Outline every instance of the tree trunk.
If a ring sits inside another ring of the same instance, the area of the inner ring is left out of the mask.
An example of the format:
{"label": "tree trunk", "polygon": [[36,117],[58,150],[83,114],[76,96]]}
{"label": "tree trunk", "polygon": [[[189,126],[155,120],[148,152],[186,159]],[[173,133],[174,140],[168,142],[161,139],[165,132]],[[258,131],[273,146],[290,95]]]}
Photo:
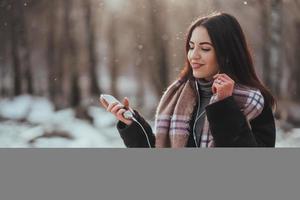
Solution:
{"label": "tree trunk", "polygon": [[[135,62],[136,74],[138,85],[136,96],[137,98],[137,106],[138,108],[142,108],[145,102],[145,68],[145,62],[144,43],[141,38],[141,36],[140,36],[138,37],[137,38],[136,57]],[[140,32],[142,31],[138,31],[136,32]]]}
{"label": "tree trunk", "polygon": [[271,86],[270,73],[271,69],[270,68],[270,40],[269,21],[269,11],[268,2],[266,1],[260,1],[261,13],[261,21],[262,33],[262,37],[264,42],[262,46],[263,72],[263,77],[264,81],[269,88]]}
{"label": "tree trunk", "polygon": [[99,95],[101,92],[98,81],[96,80],[98,79],[97,72],[97,62],[96,47],[96,43],[95,28],[93,11],[92,4],[91,0],[85,0],[83,5],[85,10],[85,20],[87,36],[87,40],[88,58],[89,72],[90,80],[90,93],[93,95]]}
{"label": "tree trunk", "polygon": [[70,75],[70,103],[72,107],[76,107],[79,106],[80,102],[80,93],[79,82],[77,60],[78,53],[76,45],[76,41],[74,35],[74,21],[71,17],[71,11],[73,7],[73,0],[65,0],[64,7],[65,13],[65,39],[67,40],[68,54],[68,67]]}
{"label": "tree trunk", "polygon": [[282,31],[281,33],[282,25],[282,0],[271,0],[270,2],[260,1],[261,8],[261,23],[263,30],[263,36],[264,43],[263,50],[262,55],[263,53],[263,78],[266,84],[277,97],[280,96],[280,75],[282,72],[281,63],[282,65]]}
{"label": "tree trunk", "polygon": [[[58,24],[57,30],[61,29],[59,34],[58,32],[58,39],[57,37],[58,44],[54,43],[59,47],[56,49],[57,53],[56,70],[56,76],[54,80],[56,86],[55,91],[55,105],[56,109],[60,109],[68,105],[69,96],[68,89],[69,83],[68,79],[69,75],[68,63],[66,62],[68,53],[67,52],[68,48],[67,47],[67,42],[65,38],[66,30],[65,31],[65,26],[67,22],[68,16],[67,17],[68,14],[64,12],[67,8],[66,9],[65,1],[57,1],[57,10],[61,9],[63,11],[63,15],[61,20],[57,20],[57,24]],[[51,79],[50,81],[49,85],[50,83],[51,85]]]}
{"label": "tree trunk", "polygon": [[47,52],[48,82],[48,90],[50,98],[55,105],[56,103],[56,97],[55,99],[57,92],[57,78],[58,78],[56,73],[57,67],[61,67],[55,65],[55,37],[56,27],[55,29],[56,24],[56,20],[54,10],[56,8],[55,3],[57,1],[49,1],[48,4],[49,7],[48,12],[48,27],[47,46]]}
{"label": "tree trunk", "polygon": [[118,89],[117,88],[118,72],[118,68],[119,62],[117,58],[117,54],[116,49],[117,49],[116,44],[116,26],[117,28],[116,22],[115,15],[116,14],[112,13],[111,21],[109,24],[108,37],[109,51],[109,55],[110,59],[109,65],[111,80],[111,94],[117,98],[119,97]]}
{"label": "tree trunk", "polygon": [[153,65],[153,70],[150,74],[152,75],[152,83],[154,84],[155,90],[158,96],[162,95],[164,89],[168,86],[169,82],[169,77],[168,64],[167,41],[168,39],[164,29],[163,26],[161,14],[160,7],[157,1],[155,0],[150,2],[149,1],[150,13],[150,28],[152,37],[151,42],[154,46],[155,52],[155,57],[156,63],[154,67]]}
{"label": "tree trunk", "polygon": [[292,68],[294,69],[292,74],[292,78],[295,83],[296,89],[295,94],[295,98],[298,102],[300,99],[300,81],[299,77],[300,71],[300,59],[299,55],[300,47],[300,21],[298,21],[295,23],[296,29],[297,34],[298,32],[297,42],[295,46],[296,50],[295,48],[294,54],[295,52],[295,57],[296,63],[294,67]]}
{"label": "tree trunk", "polygon": [[1,45],[0,46],[0,97],[5,97],[6,95],[5,79],[6,71],[7,70],[5,56],[6,58],[7,44],[7,22],[7,12],[2,8],[0,8],[0,12],[3,12],[3,19],[0,18],[0,22],[1,24],[5,24],[4,26],[0,26],[0,44],[3,44]]}
{"label": "tree trunk", "polygon": [[271,41],[270,42],[270,64],[271,68],[270,73],[271,88],[275,94],[275,95],[279,96],[280,94],[280,75],[282,71],[281,69],[282,59],[282,53],[281,49],[282,45],[282,31],[281,33],[282,25],[282,0],[272,0],[271,3],[270,24],[270,32],[272,33],[270,36]]}
{"label": "tree trunk", "polygon": [[31,52],[30,43],[29,45],[27,30],[26,17],[24,13],[24,8],[22,2],[23,1],[18,1],[18,4],[21,4],[18,6],[19,14],[18,22],[20,25],[20,33],[19,31],[20,44],[22,48],[22,61],[24,68],[24,76],[26,83],[26,89],[25,91],[29,94],[34,94],[33,81],[32,73],[31,58]]}
{"label": "tree trunk", "polygon": [[10,2],[12,2],[11,6],[12,6],[10,13],[10,23],[11,23],[10,27],[10,31],[11,39],[10,37],[11,45],[11,54],[13,70],[14,75],[13,79],[14,87],[14,95],[16,96],[21,94],[22,93],[21,82],[21,62],[19,56],[19,39],[18,34],[19,26],[18,21],[19,17],[19,13],[17,4],[20,2],[13,0]]}
{"label": "tree trunk", "polygon": [[6,90],[4,81],[5,81],[6,68],[7,68],[5,64],[4,57],[6,50],[6,42],[2,42],[4,41],[1,39],[6,39],[4,34],[1,30],[0,32],[0,42],[4,45],[0,45],[0,97],[5,97],[6,95]]}

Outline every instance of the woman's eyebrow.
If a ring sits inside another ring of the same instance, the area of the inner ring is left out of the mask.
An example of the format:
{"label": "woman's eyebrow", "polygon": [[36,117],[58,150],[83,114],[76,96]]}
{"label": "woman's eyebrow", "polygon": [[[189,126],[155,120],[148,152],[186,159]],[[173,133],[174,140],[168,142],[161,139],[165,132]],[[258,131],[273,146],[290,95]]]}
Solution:
{"label": "woman's eyebrow", "polygon": [[[202,42],[198,44],[201,45],[205,45],[205,44],[213,46],[212,45],[212,44],[208,42]],[[188,43],[193,44],[195,43],[191,41]]]}

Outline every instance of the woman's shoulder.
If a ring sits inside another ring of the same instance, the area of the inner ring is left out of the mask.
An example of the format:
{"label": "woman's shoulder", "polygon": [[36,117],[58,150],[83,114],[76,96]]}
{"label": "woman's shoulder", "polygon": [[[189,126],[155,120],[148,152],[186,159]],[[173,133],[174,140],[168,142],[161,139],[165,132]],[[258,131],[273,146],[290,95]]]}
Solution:
{"label": "woman's shoulder", "polygon": [[176,79],[171,82],[171,83],[163,92],[162,98],[168,93],[174,93],[176,92],[187,85],[187,84],[191,87],[193,87],[192,81],[191,80],[183,79]]}
{"label": "woman's shoulder", "polygon": [[174,80],[173,80],[169,86],[168,87],[168,88],[176,86],[179,86],[186,83],[191,82],[191,80],[184,78],[178,78]]}

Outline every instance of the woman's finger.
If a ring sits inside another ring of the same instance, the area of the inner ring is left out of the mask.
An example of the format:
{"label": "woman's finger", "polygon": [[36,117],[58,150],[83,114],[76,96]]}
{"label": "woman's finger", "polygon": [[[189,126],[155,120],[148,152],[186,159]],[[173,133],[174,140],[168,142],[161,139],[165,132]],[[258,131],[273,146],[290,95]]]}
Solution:
{"label": "woman's finger", "polygon": [[129,100],[126,96],[123,101],[123,105],[127,108],[129,108]]}
{"label": "woman's finger", "polygon": [[103,106],[106,110],[109,105],[104,99],[100,97],[100,99],[99,99],[102,106]]}
{"label": "woman's finger", "polygon": [[226,74],[219,74],[221,75],[217,77],[221,77],[231,82],[233,82],[233,80]]}
{"label": "woman's finger", "polygon": [[112,108],[119,103],[115,102],[108,105],[110,106],[107,107],[107,111],[110,112],[111,112]]}
{"label": "woman's finger", "polygon": [[119,104],[115,105],[111,110],[111,113],[116,114],[120,109],[124,107],[123,105]]}
{"label": "woman's finger", "polygon": [[121,109],[120,108],[116,114],[118,118],[124,118],[125,119],[123,115],[126,110],[122,108]]}
{"label": "woman's finger", "polygon": [[124,114],[125,111],[126,113],[126,109],[122,109],[124,108],[120,109],[116,114],[117,118],[121,121],[128,125],[130,125],[132,122],[132,120],[126,119],[123,114]]}
{"label": "woman's finger", "polygon": [[220,74],[219,73],[215,75],[214,74],[213,79],[217,79],[218,78]]}
{"label": "woman's finger", "polygon": [[220,84],[216,83],[215,81],[212,86],[212,92],[213,94],[217,93],[218,90],[220,86]]}
{"label": "woman's finger", "polygon": [[220,84],[225,83],[232,82],[228,80],[223,77],[222,78],[221,76],[217,78],[216,81],[222,83]]}
{"label": "woman's finger", "polygon": [[222,74],[218,74],[214,75],[214,77],[212,78],[217,79],[219,77],[223,77],[227,79],[227,78],[231,79],[227,74],[223,73]]}

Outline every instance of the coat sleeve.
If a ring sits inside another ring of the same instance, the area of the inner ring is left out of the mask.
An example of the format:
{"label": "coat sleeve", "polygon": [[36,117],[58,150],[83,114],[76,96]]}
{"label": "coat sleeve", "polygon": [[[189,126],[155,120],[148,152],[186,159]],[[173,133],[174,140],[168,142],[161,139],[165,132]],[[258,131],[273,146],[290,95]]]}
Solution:
{"label": "coat sleeve", "polygon": [[206,108],[207,116],[210,126],[212,136],[213,135],[216,148],[217,147],[274,147],[275,143],[276,133],[274,117],[270,106],[265,101],[264,108],[262,113],[250,122],[251,128],[249,126],[245,116],[240,110],[237,104],[232,96],[225,99],[207,106]]}
{"label": "coat sleeve", "polygon": [[[122,139],[123,139],[125,146],[129,148],[149,148],[149,146],[146,135],[145,134],[148,136],[151,147],[155,147],[155,135],[153,134],[151,126],[145,121],[143,117],[139,115],[138,111],[134,111],[135,113],[135,117],[139,123],[135,122],[135,121],[130,125],[129,126],[120,121],[118,122],[117,127],[118,130]],[[144,129],[143,131],[142,126]]]}

